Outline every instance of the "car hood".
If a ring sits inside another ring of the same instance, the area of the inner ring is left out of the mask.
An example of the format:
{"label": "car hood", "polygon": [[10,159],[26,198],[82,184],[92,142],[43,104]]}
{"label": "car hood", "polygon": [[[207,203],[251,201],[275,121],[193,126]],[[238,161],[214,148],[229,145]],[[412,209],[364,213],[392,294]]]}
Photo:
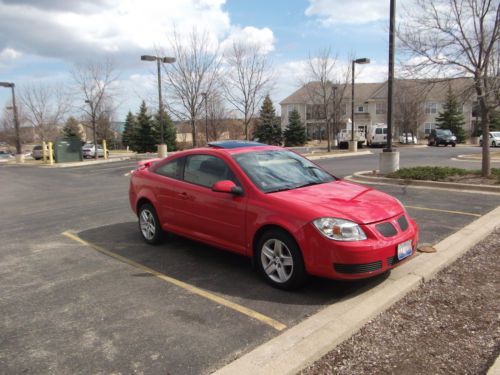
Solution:
{"label": "car hood", "polygon": [[367,224],[388,219],[404,212],[404,209],[398,200],[385,193],[360,185],[340,180],[333,182],[285,191],[270,194],[276,198],[292,202],[306,209],[316,217],[334,217],[347,219],[360,224]]}

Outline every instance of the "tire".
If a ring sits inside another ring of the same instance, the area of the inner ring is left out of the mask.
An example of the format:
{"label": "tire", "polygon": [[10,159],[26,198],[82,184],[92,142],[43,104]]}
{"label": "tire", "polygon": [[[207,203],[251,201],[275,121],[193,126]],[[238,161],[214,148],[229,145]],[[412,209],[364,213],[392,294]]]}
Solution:
{"label": "tire", "polygon": [[456,143],[452,143],[452,147],[456,147]]}
{"label": "tire", "polygon": [[492,140],[491,147],[496,147],[496,143],[497,142],[493,141]]}
{"label": "tire", "polygon": [[292,290],[301,286],[305,283],[307,276],[301,251],[294,239],[287,232],[277,229],[273,229],[264,233],[257,243],[256,256],[256,263],[261,274],[268,283],[277,288],[287,290]]}
{"label": "tire", "polygon": [[154,245],[159,244],[163,241],[164,237],[164,232],[161,226],[156,212],[153,206],[149,203],[145,203],[139,208],[138,213],[138,219],[139,231],[142,237],[146,243]]}

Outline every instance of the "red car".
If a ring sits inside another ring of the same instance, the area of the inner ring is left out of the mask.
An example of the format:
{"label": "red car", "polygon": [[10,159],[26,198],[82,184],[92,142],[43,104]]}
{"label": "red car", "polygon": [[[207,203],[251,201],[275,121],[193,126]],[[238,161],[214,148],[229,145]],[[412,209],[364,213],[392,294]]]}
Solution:
{"label": "red car", "polygon": [[140,232],[147,243],[155,244],[160,242],[165,231],[173,233],[251,257],[266,280],[277,288],[290,289],[300,286],[309,274],[335,279],[353,279],[366,278],[385,272],[411,257],[415,252],[419,229],[397,199],[377,190],[338,179],[303,157],[284,148],[243,141],[212,142],[209,147],[180,152],[163,159],[146,162],[132,173],[129,194],[131,208],[138,215]]}

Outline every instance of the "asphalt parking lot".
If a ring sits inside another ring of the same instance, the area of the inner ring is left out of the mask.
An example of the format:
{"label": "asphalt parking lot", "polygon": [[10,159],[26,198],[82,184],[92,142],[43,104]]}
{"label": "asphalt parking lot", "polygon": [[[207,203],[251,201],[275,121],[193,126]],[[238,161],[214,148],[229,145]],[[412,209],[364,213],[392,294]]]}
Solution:
{"label": "asphalt parking lot", "polygon": [[[363,292],[385,279],[386,274],[370,280],[349,283],[313,278],[301,291],[283,292],[266,285],[252,269],[250,261],[242,257],[174,236],[161,246],[146,245],[140,237],[135,219],[128,206],[126,173],[134,166],[129,161],[107,165],[49,171],[28,167],[5,167],[1,169],[2,179],[0,202],[4,208],[1,233],[0,274],[5,281],[0,297],[2,316],[0,328],[0,373],[149,373],[194,374],[211,372],[331,304]],[[420,243],[434,244],[500,205],[500,195],[472,193],[386,185],[375,185],[400,200],[420,226]]]}

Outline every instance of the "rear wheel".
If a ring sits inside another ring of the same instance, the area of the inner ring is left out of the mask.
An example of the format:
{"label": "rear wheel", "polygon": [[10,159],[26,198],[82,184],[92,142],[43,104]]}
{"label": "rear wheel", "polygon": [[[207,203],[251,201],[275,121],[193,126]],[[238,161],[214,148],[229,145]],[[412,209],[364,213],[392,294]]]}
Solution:
{"label": "rear wheel", "polygon": [[287,233],[281,230],[273,229],[265,233],[260,239],[257,245],[256,261],[260,272],[267,282],[277,288],[289,290],[297,288],[304,284],[307,277],[301,251],[293,238]]}
{"label": "rear wheel", "polygon": [[496,143],[497,142],[493,141],[492,140],[491,147],[496,147]]}
{"label": "rear wheel", "polygon": [[153,206],[149,203],[144,203],[140,208],[138,212],[139,224],[139,229],[142,236],[145,241],[150,244],[158,244],[162,242],[164,236],[164,232],[161,226],[156,212]]}

